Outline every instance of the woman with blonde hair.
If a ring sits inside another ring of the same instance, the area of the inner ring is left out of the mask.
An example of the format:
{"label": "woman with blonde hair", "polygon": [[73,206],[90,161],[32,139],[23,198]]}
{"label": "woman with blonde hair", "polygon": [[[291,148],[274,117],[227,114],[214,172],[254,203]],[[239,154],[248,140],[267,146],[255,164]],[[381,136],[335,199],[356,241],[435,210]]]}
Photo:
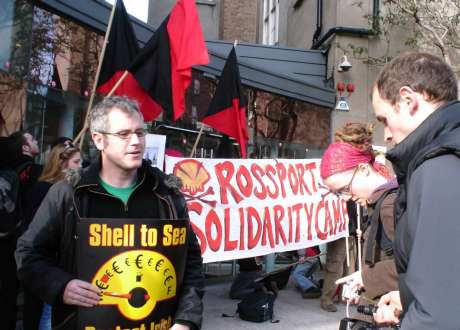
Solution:
{"label": "woman with blonde hair", "polygon": [[51,149],[47,162],[38,181],[48,182],[52,184],[63,179],[65,174],[65,169],[76,169],[81,167],[81,159],[80,150],[67,140],[65,143],[57,145]]}
{"label": "woman with blonde hair", "polygon": [[[47,162],[37,182],[32,188],[25,207],[25,217],[28,225],[32,220],[41,203],[51,186],[65,177],[65,172],[70,169],[76,169],[81,168],[81,157],[80,150],[69,141],[64,141],[66,142],[55,145],[51,150],[48,156]],[[24,312],[23,322],[24,330],[34,329],[45,330],[51,329],[51,306],[44,304],[31,292],[25,290],[24,295]]]}

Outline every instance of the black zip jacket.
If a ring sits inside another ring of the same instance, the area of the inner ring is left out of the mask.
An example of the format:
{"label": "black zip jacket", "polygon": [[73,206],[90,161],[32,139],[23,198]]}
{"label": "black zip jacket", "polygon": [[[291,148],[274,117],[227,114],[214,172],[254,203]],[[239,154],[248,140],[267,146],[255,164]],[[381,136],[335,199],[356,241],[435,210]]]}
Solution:
{"label": "black zip jacket", "polygon": [[400,188],[395,207],[395,218],[397,222],[394,250],[395,261],[400,280],[399,284],[404,313],[401,330],[437,329],[441,330],[460,329],[460,305],[458,301],[460,294],[460,264],[458,254],[460,248],[460,102],[454,101],[445,105],[433,113],[413,132],[387,154],[387,158],[392,162],[397,175]]}
{"label": "black zip jacket", "polygon": [[[145,163],[138,171],[139,182],[136,186],[126,205],[119,199],[106,192],[99,182],[100,161],[97,161],[87,169],[81,171],[81,176],[74,173],[64,180],[53,185],[37,211],[29,229],[19,238],[16,253],[19,277],[28,288],[46,302],[53,306],[52,322],[54,327],[61,329],[75,329],[75,306],[65,305],[62,300],[63,292],[68,282],[76,277],[74,257],[75,251],[75,225],[79,217],[119,218],[152,218],[189,219],[184,199],[173,183],[171,177]],[[188,325],[193,329],[200,329],[202,320],[202,298],[204,290],[204,279],[202,271],[202,260],[200,248],[195,234],[190,229],[188,239],[188,246],[183,284],[179,297],[178,306],[175,316],[175,322]]]}

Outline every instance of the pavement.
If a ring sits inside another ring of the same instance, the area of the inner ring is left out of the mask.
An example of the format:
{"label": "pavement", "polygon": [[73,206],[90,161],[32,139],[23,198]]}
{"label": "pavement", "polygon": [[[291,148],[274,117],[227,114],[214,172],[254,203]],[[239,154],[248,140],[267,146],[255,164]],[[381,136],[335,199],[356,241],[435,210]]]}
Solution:
{"label": "pavement", "polygon": [[319,305],[319,299],[303,299],[290,280],[286,288],[280,291],[274,306],[274,319],[279,319],[280,323],[271,323],[268,321],[261,323],[254,323],[242,320],[237,316],[233,318],[227,318],[221,317],[222,313],[231,314],[235,312],[238,300],[231,300],[228,296],[232,278],[227,276],[225,279],[220,279],[216,281],[211,281],[207,280],[206,293],[204,299],[204,315],[203,330],[255,330],[266,329],[289,330],[335,330],[339,329],[339,320],[345,317],[345,305],[340,303],[335,305],[339,308],[337,312],[327,312],[322,310]]}

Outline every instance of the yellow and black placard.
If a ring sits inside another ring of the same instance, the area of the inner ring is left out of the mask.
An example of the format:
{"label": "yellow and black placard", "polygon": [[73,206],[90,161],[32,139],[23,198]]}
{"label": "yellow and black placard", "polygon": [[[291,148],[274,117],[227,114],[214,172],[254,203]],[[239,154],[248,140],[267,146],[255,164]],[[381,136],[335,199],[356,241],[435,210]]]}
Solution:
{"label": "yellow and black placard", "polygon": [[97,307],[78,309],[78,329],[91,330],[109,329],[120,330],[134,329],[153,330],[167,330],[172,326],[184,272],[186,256],[188,221],[184,220],[117,219],[100,219],[84,218],[77,223],[77,271],[79,279],[90,282],[101,289],[101,301]]}

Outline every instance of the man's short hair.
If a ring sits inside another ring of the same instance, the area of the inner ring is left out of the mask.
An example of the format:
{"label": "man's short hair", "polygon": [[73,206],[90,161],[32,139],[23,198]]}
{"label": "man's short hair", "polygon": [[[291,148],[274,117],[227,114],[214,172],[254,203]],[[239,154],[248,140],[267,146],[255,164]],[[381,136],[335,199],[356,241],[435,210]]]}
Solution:
{"label": "man's short hair", "polygon": [[143,122],[143,116],[139,109],[137,102],[133,100],[126,97],[113,96],[106,98],[96,105],[91,111],[89,121],[90,119],[90,132],[107,132],[109,129],[108,115],[110,111],[116,108],[129,115],[138,115]]}
{"label": "man's short hair", "polygon": [[15,152],[16,153],[22,154],[22,147],[27,144],[27,140],[25,136],[27,132],[20,130],[22,131],[17,131],[9,135],[9,139],[11,147],[11,150]]}
{"label": "man's short hair", "polygon": [[406,86],[411,88],[415,91],[428,97],[428,101],[434,103],[443,102],[441,103],[457,100],[458,96],[458,89],[456,76],[450,66],[440,58],[431,54],[418,52],[419,53],[405,53],[397,56],[391,62],[387,63],[378,76],[374,85],[377,89],[381,98],[389,102],[394,106],[399,100],[399,91],[401,87]]}

